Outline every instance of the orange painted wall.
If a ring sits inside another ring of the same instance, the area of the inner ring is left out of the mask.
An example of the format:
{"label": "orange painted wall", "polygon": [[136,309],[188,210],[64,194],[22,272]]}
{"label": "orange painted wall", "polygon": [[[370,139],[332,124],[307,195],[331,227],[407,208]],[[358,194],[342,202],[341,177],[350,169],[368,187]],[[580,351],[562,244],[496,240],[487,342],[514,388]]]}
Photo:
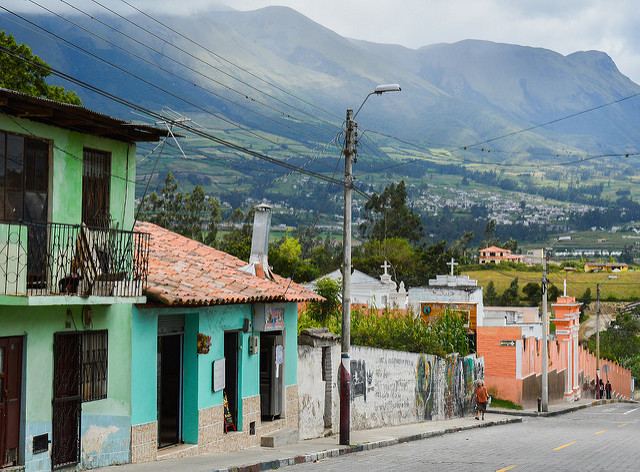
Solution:
{"label": "orange painted wall", "polygon": [[[498,397],[521,404],[522,400],[522,380],[532,374],[541,375],[542,371],[542,341],[534,338],[522,339],[520,327],[477,327],[477,354],[485,358],[485,379],[487,388],[495,392]],[[631,375],[630,371],[610,361],[601,359],[600,363],[602,379],[606,382],[607,376],[602,370],[604,364],[610,365],[608,376],[615,393],[627,398],[631,398]],[[552,341],[548,343],[549,371],[555,370],[559,372],[566,371],[568,364],[568,342],[559,341]],[[578,350],[578,372],[583,372],[586,380],[595,380],[595,356],[579,345]],[[516,378],[517,347],[505,346],[500,346],[500,341],[522,340],[521,375],[520,379]]]}

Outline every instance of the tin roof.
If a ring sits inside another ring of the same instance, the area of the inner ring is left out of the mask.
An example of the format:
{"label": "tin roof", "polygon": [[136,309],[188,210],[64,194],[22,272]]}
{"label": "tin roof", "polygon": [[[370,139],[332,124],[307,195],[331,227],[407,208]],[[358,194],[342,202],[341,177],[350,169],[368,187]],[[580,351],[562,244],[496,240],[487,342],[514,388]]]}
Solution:
{"label": "tin roof", "polygon": [[114,118],[94,111],[82,106],[69,104],[49,99],[31,96],[27,94],[3,88],[0,88],[0,111],[6,114],[38,122],[71,130],[130,143],[139,142],[150,142],[157,141],[168,134],[166,130],[152,126],[130,122]]}

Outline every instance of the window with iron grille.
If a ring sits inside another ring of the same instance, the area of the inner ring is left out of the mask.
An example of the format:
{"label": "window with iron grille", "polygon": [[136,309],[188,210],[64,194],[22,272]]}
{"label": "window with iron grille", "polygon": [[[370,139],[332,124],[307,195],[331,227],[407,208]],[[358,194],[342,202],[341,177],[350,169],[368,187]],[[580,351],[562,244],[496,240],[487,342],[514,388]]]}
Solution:
{"label": "window with iron grille", "polygon": [[97,228],[108,228],[110,225],[110,187],[111,165],[111,154],[103,151],[88,149],[83,149],[83,173],[82,196],[82,220],[87,226]]}
{"label": "window with iron grille", "polygon": [[94,331],[84,331],[82,334],[82,349],[81,372],[82,370],[81,389],[82,401],[87,402],[107,398],[107,384],[108,372],[107,368],[108,348],[108,334],[107,330],[98,330]]}

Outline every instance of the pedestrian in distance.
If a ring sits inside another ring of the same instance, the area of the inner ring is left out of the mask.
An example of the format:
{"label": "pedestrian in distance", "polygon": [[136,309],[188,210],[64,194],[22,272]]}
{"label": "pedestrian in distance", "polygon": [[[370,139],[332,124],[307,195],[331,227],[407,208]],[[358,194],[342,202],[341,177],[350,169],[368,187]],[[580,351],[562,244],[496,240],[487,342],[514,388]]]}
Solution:
{"label": "pedestrian in distance", "polygon": [[475,419],[479,421],[479,414],[482,413],[482,420],[486,419],[485,418],[485,414],[487,405],[488,397],[488,393],[486,388],[482,380],[479,380],[473,394],[472,398],[475,397],[476,401],[476,414]]}
{"label": "pedestrian in distance", "polygon": [[605,387],[606,393],[606,397],[607,399],[611,399],[612,387],[608,379]]}
{"label": "pedestrian in distance", "polygon": [[600,378],[598,387],[599,391],[599,399],[603,399],[604,397],[604,383],[602,379],[601,380]]}

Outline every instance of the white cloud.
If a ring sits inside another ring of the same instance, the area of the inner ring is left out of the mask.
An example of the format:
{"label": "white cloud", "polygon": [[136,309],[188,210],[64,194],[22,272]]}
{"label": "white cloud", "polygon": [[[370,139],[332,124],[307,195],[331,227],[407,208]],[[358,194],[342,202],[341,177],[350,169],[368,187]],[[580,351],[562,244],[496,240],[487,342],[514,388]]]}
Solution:
{"label": "white cloud", "polygon": [[[400,44],[413,48],[444,42],[454,42],[466,39],[478,39],[547,48],[563,54],[584,50],[600,50],[610,55],[622,73],[640,83],[640,34],[637,27],[640,22],[640,11],[635,0],[516,0],[347,0],[227,0],[227,4],[237,10],[250,10],[276,4],[290,7],[343,36],[375,42]],[[174,0],[125,0],[133,5],[152,14],[167,13],[188,14],[205,9],[217,9],[225,0],[184,0],[177,5]],[[6,8],[22,11],[43,12],[28,0],[10,0],[3,3]],[[128,15],[134,11],[122,2],[111,0],[95,0]],[[68,0],[74,5],[88,11],[101,11],[100,7],[91,0]],[[56,10],[70,10],[57,0],[37,0]]]}

